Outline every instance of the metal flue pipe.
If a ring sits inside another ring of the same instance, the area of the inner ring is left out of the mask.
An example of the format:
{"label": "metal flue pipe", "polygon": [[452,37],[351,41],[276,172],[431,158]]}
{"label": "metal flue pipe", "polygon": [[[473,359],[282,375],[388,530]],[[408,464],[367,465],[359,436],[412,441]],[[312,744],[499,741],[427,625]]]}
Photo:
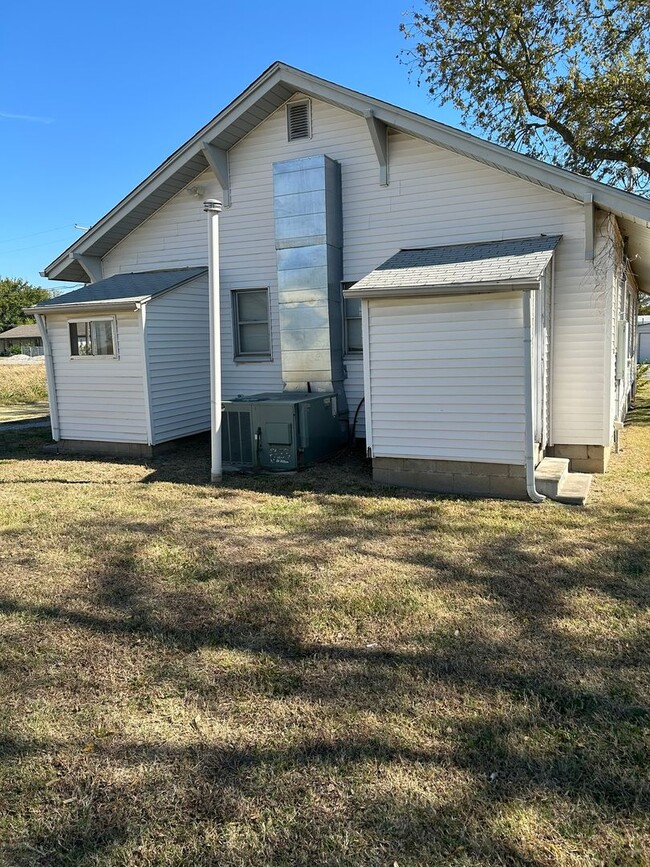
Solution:
{"label": "metal flue pipe", "polygon": [[215,199],[209,199],[203,202],[204,210],[208,215],[209,314],[210,322],[210,372],[211,394],[211,483],[218,483],[222,481],[221,405],[221,344],[220,299],[219,248],[219,215],[222,210],[222,203]]}

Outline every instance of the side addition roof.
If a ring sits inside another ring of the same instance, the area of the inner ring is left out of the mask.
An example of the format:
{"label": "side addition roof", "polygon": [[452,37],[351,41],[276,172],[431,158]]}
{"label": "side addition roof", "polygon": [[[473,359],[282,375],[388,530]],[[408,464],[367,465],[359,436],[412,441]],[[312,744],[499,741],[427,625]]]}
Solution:
{"label": "side addition roof", "polygon": [[173,154],[157,169],[42,272],[47,278],[88,282],[88,273],[83,263],[90,267],[176,194],[210,166],[224,189],[224,199],[229,192],[227,151],[295,94],[305,95],[334,105],[366,119],[380,161],[387,159],[381,143],[384,132],[396,131],[408,134],[591,206],[597,206],[621,218],[635,272],[643,284],[650,286],[650,201],[583,176],[539,161],[430,119],[317,77],[280,62],[275,62],[239,96]]}
{"label": "side addition roof", "polygon": [[118,274],[81,288],[43,301],[31,308],[27,308],[27,312],[44,313],[67,310],[71,308],[130,307],[174,289],[207,272],[205,267],[162,270],[134,273]]}
{"label": "side addition roof", "polygon": [[488,292],[538,288],[540,280],[562,236],[539,236],[534,238],[401,250],[345,292],[346,297],[385,297],[403,295],[441,295]]}

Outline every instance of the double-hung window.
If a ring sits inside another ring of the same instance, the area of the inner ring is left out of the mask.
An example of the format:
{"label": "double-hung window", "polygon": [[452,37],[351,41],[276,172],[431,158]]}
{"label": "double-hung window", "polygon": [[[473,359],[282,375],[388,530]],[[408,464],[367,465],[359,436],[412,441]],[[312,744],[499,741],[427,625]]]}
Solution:
{"label": "double-hung window", "polygon": [[93,319],[69,321],[70,354],[74,357],[108,357],[113,358],[117,357],[117,346],[115,316]]}
{"label": "double-hung window", "polygon": [[[363,348],[362,333],[361,304],[361,298],[347,298],[343,297],[344,348],[345,354],[361,353]],[[350,282],[341,284],[344,290],[349,288],[355,284]]]}
{"label": "double-hung window", "polygon": [[233,291],[232,296],[233,303],[234,349],[236,359],[244,361],[265,361],[271,359],[271,342],[269,308],[269,294],[268,289],[239,289]]}

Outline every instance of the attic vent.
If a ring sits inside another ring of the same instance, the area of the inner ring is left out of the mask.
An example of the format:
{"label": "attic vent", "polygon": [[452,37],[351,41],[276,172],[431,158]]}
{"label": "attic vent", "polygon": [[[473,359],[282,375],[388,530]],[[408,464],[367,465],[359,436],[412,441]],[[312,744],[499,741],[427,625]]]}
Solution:
{"label": "attic vent", "polygon": [[310,114],[310,104],[308,100],[303,102],[290,103],[287,107],[287,118],[288,140],[292,141],[311,137]]}

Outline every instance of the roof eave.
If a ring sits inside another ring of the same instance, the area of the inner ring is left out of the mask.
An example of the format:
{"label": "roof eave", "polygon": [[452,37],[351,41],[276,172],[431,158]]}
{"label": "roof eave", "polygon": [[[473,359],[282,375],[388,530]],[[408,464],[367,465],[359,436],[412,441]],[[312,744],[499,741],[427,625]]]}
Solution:
{"label": "roof eave", "polygon": [[106,300],[98,301],[89,301],[70,304],[37,305],[33,307],[23,308],[23,312],[32,315],[46,315],[54,313],[93,312],[100,310],[107,309],[111,311],[135,311],[141,303],[146,303],[151,296],[144,296],[142,297],[110,302]]}
{"label": "roof eave", "polygon": [[424,286],[420,285],[389,287],[384,286],[376,287],[369,286],[358,289],[354,287],[344,290],[344,296],[348,298],[383,298],[409,296],[435,296],[477,294],[486,294],[502,292],[514,292],[540,289],[540,279],[515,279],[515,280],[475,283],[444,284]]}
{"label": "roof eave", "polygon": [[62,279],[62,268],[74,265],[80,268],[73,253],[82,254],[100,237],[106,232],[110,224],[119,220],[123,214],[133,209],[168,178],[181,168],[183,164],[202,151],[204,141],[214,140],[218,134],[218,127],[231,122],[233,115],[246,109],[248,103],[254,101],[261,87],[268,88],[278,83],[283,64],[275,62],[253,83],[221,112],[171,155],[133,190],[116,205],[80,238],[71,245],[58,257],[44,269],[43,274],[49,279]]}
{"label": "roof eave", "polygon": [[[390,128],[411,135],[574,199],[579,202],[591,200],[601,208],[650,228],[650,201],[558,167],[552,166],[432,120],[301,71],[277,61],[221,112],[175,152],[96,224],[44,269],[44,275],[51,279],[74,279],[81,266],[74,260],[74,254],[89,253],[91,247],[165,183],[171,182],[175,175],[194,160],[198,175],[207,168],[207,164],[198,166],[204,142],[213,143],[248,111],[251,115],[252,129],[266,118],[254,110],[257,102],[270,94],[277,87],[305,94],[363,116],[371,108],[376,118]],[[144,218],[125,233],[124,238],[148,217]],[[184,180],[177,192],[192,181]]]}

